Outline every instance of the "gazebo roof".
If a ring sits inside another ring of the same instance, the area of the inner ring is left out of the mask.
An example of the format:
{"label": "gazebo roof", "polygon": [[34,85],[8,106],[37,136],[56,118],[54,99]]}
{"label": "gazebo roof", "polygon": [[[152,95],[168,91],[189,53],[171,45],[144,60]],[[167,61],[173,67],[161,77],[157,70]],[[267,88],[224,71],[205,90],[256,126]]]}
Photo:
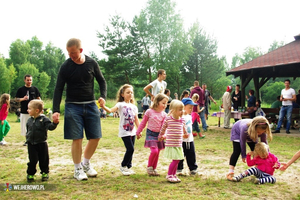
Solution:
{"label": "gazebo roof", "polygon": [[226,73],[227,76],[231,74],[235,75],[237,77],[245,73],[254,73],[260,77],[300,77],[300,34],[296,36],[294,41],[283,46],[266,54],[256,58],[249,62],[228,71]]}

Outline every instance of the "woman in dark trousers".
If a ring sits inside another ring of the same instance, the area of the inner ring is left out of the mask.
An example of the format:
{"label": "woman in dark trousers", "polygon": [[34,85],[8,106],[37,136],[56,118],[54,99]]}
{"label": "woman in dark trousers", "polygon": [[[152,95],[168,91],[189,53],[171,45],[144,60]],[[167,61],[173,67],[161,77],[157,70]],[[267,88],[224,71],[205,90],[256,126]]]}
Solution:
{"label": "woman in dark trousers", "polygon": [[[241,105],[241,95],[240,86],[238,83],[235,88],[235,90],[232,94],[232,99],[234,111],[238,111],[238,107],[242,106]],[[235,123],[236,122],[240,119],[235,119]]]}

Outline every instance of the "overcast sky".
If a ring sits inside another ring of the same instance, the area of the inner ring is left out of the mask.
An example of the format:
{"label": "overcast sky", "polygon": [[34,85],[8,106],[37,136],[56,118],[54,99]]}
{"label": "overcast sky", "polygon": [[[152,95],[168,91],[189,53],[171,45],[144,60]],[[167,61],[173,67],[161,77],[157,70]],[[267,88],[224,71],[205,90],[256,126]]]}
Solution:
{"label": "overcast sky", "polygon": [[[105,26],[109,23],[108,19],[115,14],[121,15],[125,20],[130,21],[133,19],[134,15],[138,15],[142,9],[146,7],[147,0],[87,0],[83,1],[73,0],[54,0],[50,1],[36,0],[7,0],[0,3],[0,54],[7,58],[9,55],[9,47],[12,42],[18,39],[25,41],[35,36],[45,45],[51,41],[53,45],[62,49],[66,54],[65,45],[68,39],[74,37],[81,38],[83,45],[84,53],[88,54],[93,50],[101,59],[101,49],[98,45],[97,31],[103,32]],[[235,53],[242,53],[247,46],[260,47],[265,53],[274,40],[281,41],[288,43],[294,41],[294,36],[300,34],[299,12],[300,4],[300,0],[254,0],[250,1],[240,0],[174,0],[177,4],[176,10],[181,14],[186,28],[190,27],[197,19],[202,27],[207,33],[218,41],[218,56],[226,56],[228,61],[230,62]]]}

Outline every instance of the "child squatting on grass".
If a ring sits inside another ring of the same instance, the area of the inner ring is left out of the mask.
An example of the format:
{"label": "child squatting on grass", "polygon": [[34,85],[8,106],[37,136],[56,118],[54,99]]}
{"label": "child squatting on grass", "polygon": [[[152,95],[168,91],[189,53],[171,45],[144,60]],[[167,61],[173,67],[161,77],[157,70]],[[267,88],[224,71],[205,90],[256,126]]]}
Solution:
{"label": "child squatting on grass", "polygon": [[[269,150],[268,145],[262,142],[258,142],[255,146],[254,152],[251,152],[247,154],[247,164],[249,167],[254,166],[256,166],[249,169],[242,173],[238,176],[232,178],[233,181],[237,182],[244,178],[248,176],[254,175],[256,178],[253,183],[259,184],[270,183],[274,184],[276,182],[276,178],[274,177],[273,176],[275,169],[279,169],[280,165],[280,164],[277,157],[273,154],[269,152]],[[253,159],[251,159],[251,156],[253,156]]]}
{"label": "child squatting on grass", "polygon": [[48,118],[42,113],[44,106],[43,101],[39,100],[31,100],[28,105],[28,112],[31,117],[28,120],[26,126],[27,131],[26,134],[26,139],[28,150],[28,155],[29,159],[27,171],[27,181],[30,182],[34,181],[34,176],[37,170],[36,169],[37,162],[39,162],[39,166],[41,171],[42,177],[42,181],[47,181],[49,177],[48,172],[49,174],[49,156],[47,140],[47,130],[54,130],[57,126],[60,120],[56,119],[55,121],[51,122],[49,118]]}
{"label": "child squatting on grass", "polygon": [[[196,160],[195,148],[194,141],[194,137],[192,133],[192,119],[191,115],[190,115],[194,106],[198,106],[198,104],[193,102],[191,98],[184,98],[183,97],[182,102],[184,105],[184,112],[182,117],[185,121],[185,124],[188,135],[188,138],[183,139],[182,147],[183,147],[184,156],[186,157],[186,161],[190,171],[190,175],[198,175]],[[183,175],[183,171],[184,163],[183,165],[184,160],[180,160],[179,164],[178,165],[176,174],[179,175]]]}
{"label": "child squatting on grass", "polygon": [[8,113],[10,106],[10,95],[6,93],[5,93],[1,95],[0,100],[0,122],[1,120],[0,127],[0,145],[6,145],[6,141],[4,139],[5,135],[6,136],[10,129],[10,126],[6,119],[8,115]]}
{"label": "child squatting on grass", "polygon": [[118,111],[120,117],[119,128],[119,135],[122,139],[126,148],[126,152],[124,156],[123,160],[121,164],[120,170],[122,174],[127,176],[136,173],[130,169],[132,166],[132,159],[134,151],[134,147],[135,139],[136,132],[134,124],[138,127],[139,126],[138,111],[134,98],[133,87],[128,84],[124,84],[119,90],[117,94],[117,103],[114,107],[110,108],[106,107],[105,104],[100,104],[101,107],[108,112],[111,113]]}
{"label": "child squatting on grass", "polygon": [[150,155],[148,160],[147,173],[151,176],[159,176],[159,174],[156,170],[160,151],[165,148],[165,145],[163,141],[159,141],[158,138],[159,133],[161,129],[162,124],[167,115],[164,111],[166,107],[168,102],[168,98],[169,97],[164,94],[160,93],[155,96],[155,97],[150,109],[147,110],[144,115],[143,119],[140,124],[137,130],[136,134],[138,139],[142,137],[141,133],[145,127],[147,122],[148,122],[146,133],[146,137],[144,147],[146,148],[150,148]]}
{"label": "child squatting on grass", "polygon": [[[168,181],[174,183],[182,181],[176,176],[177,167],[179,162],[184,159],[184,156],[182,146],[183,137],[187,138],[188,136],[185,125],[185,120],[182,118],[184,106],[182,102],[178,100],[173,100],[170,105],[171,115],[166,117],[158,137],[159,141],[164,141],[162,140],[166,139],[166,143],[165,145],[166,147],[164,151],[164,157],[168,158],[173,160],[169,166],[168,174],[166,177]],[[166,132],[166,137],[165,135]]]}
{"label": "child squatting on grass", "polygon": [[272,140],[272,135],[268,121],[265,117],[262,116],[258,116],[252,119],[243,119],[236,122],[233,126],[231,132],[231,140],[233,144],[233,152],[230,158],[229,167],[229,172],[226,176],[228,180],[232,180],[234,176],[234,169],[235,167],[240,154],[241,154],[242,158],[242,160],[245,164],[246,160],[246,142],[252,151],[254,150],[255,145],[258,141],[258,137],[260,137],[261,142],[263,142],[267,144],[267,136],[270,141]]}

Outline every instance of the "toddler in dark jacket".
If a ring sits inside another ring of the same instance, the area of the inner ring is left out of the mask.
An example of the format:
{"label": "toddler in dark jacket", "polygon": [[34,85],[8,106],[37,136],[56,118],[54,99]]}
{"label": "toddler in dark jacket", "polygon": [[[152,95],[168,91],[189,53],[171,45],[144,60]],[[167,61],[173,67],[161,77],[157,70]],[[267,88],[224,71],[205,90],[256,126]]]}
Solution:
{"label": "toddler in dark jacket", "polygon": [[41,171],[42,177],[42,181],[47,181],[49,177],[48,172],[49,174],[49,157],[47,139],[47,130],[54,130],[59,122],[58,120],[51,122],[49,118],[42,114],[44,106],[43,101],[39,100],[31,100],[28,105],[28,112],[31,117],[28,120],[26,126],[27,130],[26,135],[26,140],[27,142],[29,162],[26,164],[28,165],[27,172],[27,181],[30,182],[34,181],[34,176],[37,170],[36,169],[37,162],[39,162],[39,166]]}

